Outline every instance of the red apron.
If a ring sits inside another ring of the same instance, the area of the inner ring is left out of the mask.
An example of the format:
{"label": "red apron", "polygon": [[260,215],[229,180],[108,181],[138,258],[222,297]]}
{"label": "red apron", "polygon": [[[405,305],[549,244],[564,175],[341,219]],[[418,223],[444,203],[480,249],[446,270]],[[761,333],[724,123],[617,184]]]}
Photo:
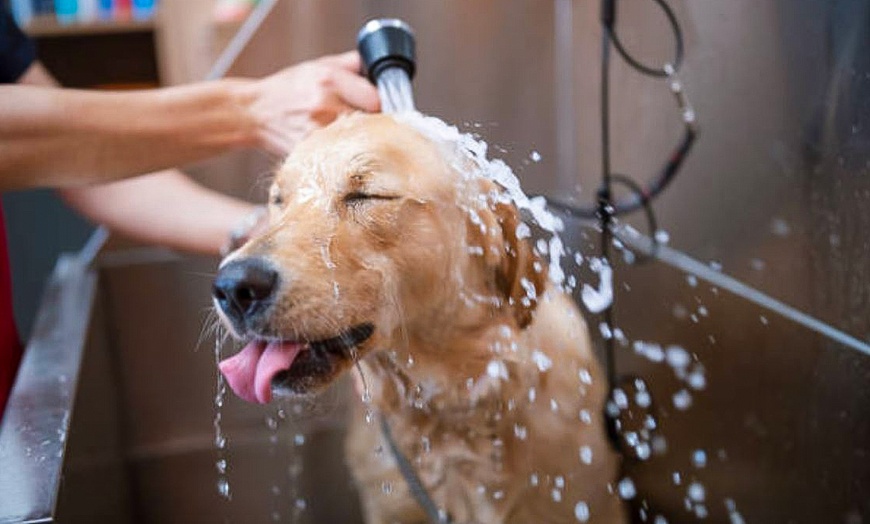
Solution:
{"label": "red apron", "polygon": [[12,305],[12,291],[6,239],[6,229],[1,205],[0,208],[0,421],[8,398],[22,355],[22,350],[14,319]]}

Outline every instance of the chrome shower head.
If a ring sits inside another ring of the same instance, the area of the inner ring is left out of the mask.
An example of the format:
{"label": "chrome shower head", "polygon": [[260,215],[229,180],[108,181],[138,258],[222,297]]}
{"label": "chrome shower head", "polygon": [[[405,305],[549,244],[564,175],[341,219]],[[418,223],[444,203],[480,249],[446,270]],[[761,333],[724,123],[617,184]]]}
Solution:
{"label": "chrome shower head", "polygon": [[415,41],[413,31],[407,23],[398,19],[385,18],[369,20],[360,31],[357,38],[358,49],[362,58],[364,72],[371,82],[377,86],[379,76],[386,70],[397,66],[406,72],[409,79],[413,78],[415,71]]}

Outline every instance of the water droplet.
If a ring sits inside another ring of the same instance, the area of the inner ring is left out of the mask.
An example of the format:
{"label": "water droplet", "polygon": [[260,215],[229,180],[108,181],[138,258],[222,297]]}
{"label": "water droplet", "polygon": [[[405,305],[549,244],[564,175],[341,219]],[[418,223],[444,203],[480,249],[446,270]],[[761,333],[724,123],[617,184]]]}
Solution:
{"label": "water droplet", "polygon": [[562,498],[562,492],[558,489],[553,488],[551,492],[551,496],[553,501],[556,502],[561,502]]}
{"label": "water droplet", "polygon": [[761,316],[759,318],[762,325],[768,325],[769,323],[768,319],[763,315],[759,315]]}
{"label": "water droplet", "polygon": [[672,475],[672,479],[674,484],[679,486],[682,482],[681,474],[678,472],[674,472]]}
{"label": "water droplet", "polygon": [[646,391],[638,391],[635,395],[635,402],[638,406],[642,408],[648,408],[651,404],[651,395]]}
{"label": "water droplet", "polygon": [[655,234],[655,238],[658,243],[664,245],[668,243],[670,238],[668,233],[664,230],[657,230]]}
{"label": "water droplet", "polygon": [[620,388],[615,388],[612,393],[612,397],[614,402],[620,410],[627,409],[629,404],[627,395],[626,395],[625,391]]}
{"label": "water droplet", "polygon": [[692,402],[692,398],[690,393],[687,390],[683,389],[673,395],[673,403],[676,408],[680,410],[686,410],[691,406]]}
{"label": "water droplet", "polygon": [[588,522],[590,515],[590,510],[588,504],[580,500],[575,506],[574,511],[575,518],[580,522]]}
{"label": "water droplet", "polygon": [[661,346],[655,343],[640,341],[635,341],[633,344],[634,351],[649,360],[655,362],[662,362],[665,358],[665,353]]}
{"label": "water droplet", "polygon": [[703,502],[705,499],[705,489],[703,485],[698,482],[694,482],[689,485],[687,492],[690,499],[696,502]]}
{"label": "water droplet", "polygon": [[666,362],[673,368],[685,368],[691,362],[691,358],[688,352],[684,349],[678,346],[669,346],[665,351]]}
{"label": "water droplet", "polygon": [[692,461],[693,465],[697,468],[704,468],[707,464],[707,456],[705,450],[698,449],[693,452],[692,457]]}
{"label": "water droplet", "polygon": [[217,491],[223,498],[227,499],[231,499],[231,494],[228,480],[224,477],[220,477],[217,482]]}
{"label": "water droplet", "polygon": [[307,501],[303,498],[297,498],[294,504],[297,510],[305,510],[307,507]]}
{"label": "water droplet", "polygon": [[382,492],[387,495],[392,494],[393,490],[393,486],[391,482],[385,481],[382,484]]}
{"label": "water droplet", "polygon": [[586,465],[590,465],[592,463],[593,455],[593,451],[590,446],[584,445],[579,448],[579,454],[580,462]]}
{"label": "water droplet", "polygon": [[591,418],[591,414],[588,409],[583,408],[579,412],[579,417],[580,421],[586,424],[591,424],[592,420]]}
{"label": "water droplet", "polygon": [[504,361],[500,360],[491,360],[487,365],[486,372],[489,377],[497,379],[508,380],[509,376],[507,367]]}
{"label": "water droplet", "polygon": [[735,503],[733,499],[727,498],[724,501],[725,506],[729,514],[730,524],[746,524],[742,516],[738,511]]}
{"label": "water droplet", "polygon": [[545,372],[552,368],[553,363],[551,359],[545,354],[538,350],[533,351],[531,356],[533,361],[538,368],[540,372]]}
{"label": "water droplet", "polygon": [[637,456],[640,460],[647,460],[651,455],[652,450],[649,444],[645,442],[641,442],[634,448]]}
{"label": "water droplet", "polygon": [[688,375],[687,380],[690,387],[696,390],[700,390],[705,389],[706,385],[706,379],[702,369],[696,369]]}
{"label": "water droplet", "polygon": [[617,486],[617,490],[621,498],[625,500],[630,500],[636,496],[636,489],[633,481],[629,478],[624,478],[620,480]]}
{"label": "water droplet", "polygon": [[217,472],[222,475],[226,473],[227,469],[227,460],[222,458],[217,460],[215,464]]}
{"label": "water droplet", "polygon": [[771,223],[771,231],[774,235],[782,237],[788,236],[792,230],[789,225],[783,218],[774,218]]}
{"label": "water droplet", "polygon": [[514,424],[514,433],[517,438],[521,440],[526,440],[528,432],[526,427],[519,424]]}
{"label": "water droplet", "polygon": [[599,323],[599,330],[604,340],[609,340],[613,335],[611,330],[609,326],[604,322]]}
{"label": "water droplet", "polygon": [[299,433],[294,435],[294,443],[296,446],[300,446],[304,444],[306,439],[304,434]]}
{"label": "water droplet", "polygon": [[277,420],[269,416],[268,415],[265,419],[266,424],[269,429],[274,431],[278,428],[278,424]]}
{"label": "water droplet", "polygon": [[592,378],[591,374],[589,370],[585,368],[581,368],[578,372],[578,376],[580,380],[583,384],[590,385],[592,384]]}
{"label": "water droplet", "polygon": [[533,486],[538,486],[539,484],[539,479],[537,474],[533,473],[530,476],[530,485]]}

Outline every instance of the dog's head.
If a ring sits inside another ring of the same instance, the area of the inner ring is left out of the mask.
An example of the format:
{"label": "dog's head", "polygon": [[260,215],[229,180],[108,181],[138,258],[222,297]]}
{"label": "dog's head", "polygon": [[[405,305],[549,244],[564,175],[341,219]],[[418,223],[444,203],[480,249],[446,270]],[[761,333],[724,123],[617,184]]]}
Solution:
{"label": "dog's head", "polygon": [[518,213],[497,185],[482,176],[465,173],[457,146],[422,134],[413,127],[388,115],[356,115],[343,118],[300,143],[275,176],[270,192],[269,228],[223,261],[214,286],[214,300],[223,319],[237,337],[250,341],[243,351],[220,365],[234,391],[247,400],[269,402],[273,389],[287,394],[316,392],[369,352],[447,335],[452,329],[473,328],[475,323],[503,321],[522,328],[530,321],[537,294],[544,288],[545,274],[528,243],[517,236]]}

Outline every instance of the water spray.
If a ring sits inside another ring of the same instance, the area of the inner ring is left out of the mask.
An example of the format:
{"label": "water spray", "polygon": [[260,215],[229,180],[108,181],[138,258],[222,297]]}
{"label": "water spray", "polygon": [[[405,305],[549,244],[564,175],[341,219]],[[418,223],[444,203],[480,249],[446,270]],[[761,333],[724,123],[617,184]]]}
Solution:
{"label": "water spray", "polygon": [[415,41],[413,31],[407,23],[400,19],[373,19],[365,24],[358,34],[357,43],[363,64],[363,72],[378,89],[383,113],[396,113],[415,110],[411,83],[416,70]]}

